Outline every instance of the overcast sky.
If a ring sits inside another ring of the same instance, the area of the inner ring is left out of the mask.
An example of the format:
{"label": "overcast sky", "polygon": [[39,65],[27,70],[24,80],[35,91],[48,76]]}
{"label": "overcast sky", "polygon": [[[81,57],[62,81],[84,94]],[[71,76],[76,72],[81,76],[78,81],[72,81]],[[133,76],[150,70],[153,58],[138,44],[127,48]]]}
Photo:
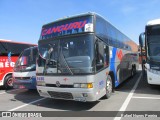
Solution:
{"label": "overcast sky", "polygon": [[96,12],[102,16],[116,27],[125,34],[137,43],[138,43],[138,38],[140,33],[144,31],[145,25],[148,21],[153,19],[160,18],[160,0],[0,0],[0,39],[8,39],[16,41],[23,42],[37,43],[40,35],[42,25],[56,20],[63,17],[68,16],[76,15],[81,13],[92,12]]}

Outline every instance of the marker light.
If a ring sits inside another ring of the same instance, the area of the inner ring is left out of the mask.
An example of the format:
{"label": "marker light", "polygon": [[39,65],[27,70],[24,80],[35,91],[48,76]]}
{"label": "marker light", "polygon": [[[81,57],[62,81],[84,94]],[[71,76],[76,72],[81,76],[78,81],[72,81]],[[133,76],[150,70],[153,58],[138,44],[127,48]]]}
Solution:
{"label": "marker light", "polygon": [[93,88],[93,84],[92,83],[88,83],[87,86],[87,88]]}
{"label": "marker light", "polygon": [[75,83],[74,86],[74,88],[93,88],[93,84],[91,83]]}

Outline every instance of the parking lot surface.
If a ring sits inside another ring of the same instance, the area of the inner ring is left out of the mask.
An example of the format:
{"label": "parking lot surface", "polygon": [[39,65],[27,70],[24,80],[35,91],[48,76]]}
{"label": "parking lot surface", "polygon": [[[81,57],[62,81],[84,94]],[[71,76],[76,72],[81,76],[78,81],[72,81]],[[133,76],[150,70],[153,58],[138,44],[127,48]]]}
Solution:
{"label": "parking lot surface", "polygon": [[[103,98],[98,101],[94,102],[89,102],[91,103],[85,102],[68,101],[64,100],[56,100],[48,98],[44,98],[40,97],[36,90],[16,89],[9,90],[5,91],[2,87],[0,90],[0,111],[51,111],[76,111],[81,112],[86,111],[90,111],[93,113],[89,113],[89,116],[87,117],[83,116],[84,115],[78,117],[81,120],[85,119],[89,119],[88,117],[95,116],[98,112],[96,114],[96,111],[103,112],[108,111],[140,111],[160,111],[160,86],[151,86],[147,84],[146,78],[146,74],[142,74],[142,72],[138,71],[136,75],[132,78],[130,78],[118,87],[109,99],[103,99]],[[109,117],[108,119],[120,120],[120,119],[124,120],[129,118],[129,116],[125,116],[124,112],[124,116],[118,117],[112,116],[114,117]],[[143,118],[143,116],[133,116],[132,114],[132,118],[147,119],[158,119],[156,116],[152,116]],[[74,113],[72,118],[66,118],[62,113],[61,119],[70,119],[70,120],[74,119]],[[50,119],[58,119],[60,118],[56,116],[53,118],[47,118]],[[93,117],[94,118],[89,118],[92,119],[97,119],[97,117]],[[101,117],[101,119],[106,119],[105,117]],[[25,118],[23,119],[29,120],[29,118]],[[92,111],[95,111],[94,114]],[[54,112],[53,112],[53,116],[54,116]],[[105,113],[108,114],[107,112]]]}

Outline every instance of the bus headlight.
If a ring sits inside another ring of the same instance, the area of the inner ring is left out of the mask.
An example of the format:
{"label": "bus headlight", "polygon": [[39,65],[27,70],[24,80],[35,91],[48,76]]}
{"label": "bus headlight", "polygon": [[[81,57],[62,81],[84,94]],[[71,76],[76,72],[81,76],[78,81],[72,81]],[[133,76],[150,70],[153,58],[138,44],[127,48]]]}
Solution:
{"label": "bus headlight", "polygon": [[93,88],[93,84],[91,83],[75,83],[74,86],[74,88]]}
{"label": "bus headlight", "polygon": [[87,84],[81,84],[81,88],[87,88]]}
{"label": "bus headlight", "polygon": [[74,88],[80,88],[81,84],[76,84],[78,83],[74,84]]}
{"label": "bus headlight", "polygon": [[45,86],[45,82],[43,81],[37,81],[37,86]]}

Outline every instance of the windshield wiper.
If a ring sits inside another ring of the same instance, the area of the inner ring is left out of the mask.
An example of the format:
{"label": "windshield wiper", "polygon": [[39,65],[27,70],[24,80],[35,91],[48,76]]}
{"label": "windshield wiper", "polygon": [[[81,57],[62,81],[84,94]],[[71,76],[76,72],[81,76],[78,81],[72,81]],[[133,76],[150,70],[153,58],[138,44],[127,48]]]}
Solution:
{"label": "windshield wiper", "polygon": [[65,65],[71,74],[72,76],[73,74],[73,73],[68,64],[66,60],[62,51],[62,47],[60,50],[60,54],[62,57],[65,64]]}

